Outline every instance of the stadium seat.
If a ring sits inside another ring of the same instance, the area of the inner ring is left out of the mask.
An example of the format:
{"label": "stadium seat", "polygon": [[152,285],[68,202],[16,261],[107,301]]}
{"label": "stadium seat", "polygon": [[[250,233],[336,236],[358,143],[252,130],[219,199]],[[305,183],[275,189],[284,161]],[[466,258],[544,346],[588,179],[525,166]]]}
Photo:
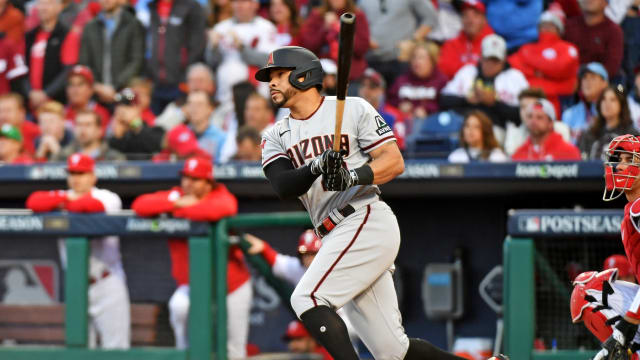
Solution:
{"label": "stadium seat", "polygon": [[407,139],[407,155],[410,157],[435,158],[446,158],[450,152],[457,148],[459,141],[459,132],[462,126],[463,121],[463,117],[454,111],[445,111],[431,115],[424,119],[417,120],[414,125],[414,131]]}

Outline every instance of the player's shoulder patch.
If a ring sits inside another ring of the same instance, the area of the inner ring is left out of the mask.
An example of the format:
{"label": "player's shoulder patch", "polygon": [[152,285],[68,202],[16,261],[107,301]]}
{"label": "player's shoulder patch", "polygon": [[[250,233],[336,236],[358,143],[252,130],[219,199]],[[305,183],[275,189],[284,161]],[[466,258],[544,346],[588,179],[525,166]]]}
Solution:
{"label": "player's shoulder patch", "polygon": [[380,136],[381,136],[392,131],[389,125],[388,125],[380,114],[376,114],[374,117],[374,120],[376,124],[376,133]]}

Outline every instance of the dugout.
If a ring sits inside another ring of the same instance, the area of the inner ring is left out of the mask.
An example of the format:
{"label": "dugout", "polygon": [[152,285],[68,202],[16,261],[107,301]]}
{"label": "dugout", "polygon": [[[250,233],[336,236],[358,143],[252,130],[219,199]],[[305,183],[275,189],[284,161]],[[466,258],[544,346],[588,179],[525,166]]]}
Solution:
{"label": "dugout", "polygon": [[584,271],[601,271],[605,259],[612,254],[624,254],[620,233],[620,224],[623,218],[623,210],[513,210],[509,212],[507,235],[504,244],[504,260],[505,352],[515,359],[573,359],[577,360],[591,358],[600,346],[599,341],[581,324],[572,324],[569,303],[572,287],[571,282],[575,276]]}

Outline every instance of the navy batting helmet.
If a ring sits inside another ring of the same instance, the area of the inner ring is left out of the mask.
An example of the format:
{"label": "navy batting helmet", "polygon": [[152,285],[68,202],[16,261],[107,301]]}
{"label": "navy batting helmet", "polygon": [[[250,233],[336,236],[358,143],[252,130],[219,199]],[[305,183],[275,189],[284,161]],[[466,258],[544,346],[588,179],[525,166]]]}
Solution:
{"label": "navy batting helmet", "polygon": [[[292,69],[291,73],[289,77],[289,81],[293,87],[302,90],[306,90],[315,86],[321,86],[324,75],[321,64],[317,56],[312,52],[302,47],[294,46],[286,46],[277,49],[270,54],[266,65],[255,74],[255,79],[262,82],[269,82],[270,78],[269,73],[271,69],[277,68]],[[301,77],[305,78],[302,82],[297,80]]]}

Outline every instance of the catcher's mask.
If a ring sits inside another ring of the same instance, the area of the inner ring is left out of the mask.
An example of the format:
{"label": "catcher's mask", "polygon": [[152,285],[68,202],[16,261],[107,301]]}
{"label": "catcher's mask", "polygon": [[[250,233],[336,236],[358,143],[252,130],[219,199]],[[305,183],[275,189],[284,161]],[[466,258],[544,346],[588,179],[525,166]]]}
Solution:
{"label": "catcher's mask", "polygon": [[606,158],[604,165],[605,171],[605,187],[603,197],[603,201],[611,201],[621,196],[625,190],[631,190],[634,183],[640,174],[640,140],[635,136],[627,134],[614,138],[610,143],[605,154]]}

